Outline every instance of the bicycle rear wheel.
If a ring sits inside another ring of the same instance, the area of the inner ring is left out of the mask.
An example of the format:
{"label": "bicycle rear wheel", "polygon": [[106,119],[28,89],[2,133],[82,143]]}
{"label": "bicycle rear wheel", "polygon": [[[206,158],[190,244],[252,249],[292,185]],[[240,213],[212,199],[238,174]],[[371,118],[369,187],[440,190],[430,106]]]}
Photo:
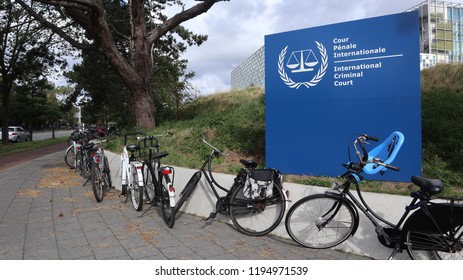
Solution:
{"label": "bicycle rear wheel", "polygon": [[104,190],[108,190],[113,187],[112,184],[111,175],[110,171],[109,162],[107,156],[105,156],[104,159],[104,165],[103,176],[105,184],[106,189]]}
{"label": "bicycle rear wheel", "polygon": [[103,201],[104,195],[104,187],[105,183],[103,173],[100,169],[98,163],[94,162],[92,164],[91,172],[91,176],[92,188],[96,201],[99,202]]}
{"label": "bicycle rear wheel", "polygon": [[154,175],[154,173],[152,169],[151,163],[147,163],[143,165],[143,169],[144,187],[145,193],[148,200],[153,204],[155,203],[155,197],[156,195],[155,190],[155,186],[157,181]]}
{"label": "bicycle rear wheel", "polygon": [[436,233],[414,231],[412,230],[406,232],[406,241],[407,251],[411,259],[420,260],[463,260],[463,245],[462,234],[463,228],[459,228],[454,237],[450,236],[449,233],[442,234]]}
{"label": "bicycle rear wheel", "polygon": [[132,169],[132,171],[130,175],[132,178],[131,177],[132,186],[130,186],[130,194],[133,207],[136,211],[141,211],[143,207],[143,182],[139,182],[136,165],[135,167],[133,164]]}
{"label": "bicycle rear wheel", "polygon": [[288,212],[285,222],[286,229],[291,238],[299,244],[305,247],[317,249],[323,249],[333,247],[343,242],[351,235],[354,228],[354,224],[355,218],[354,211],[350,205],[333,197],[329,197],[324,194],[318,194],[303,198],[295,203]]}
{"label": "bicycle rear wheel", "polygon": [[166,225],[171,228],[174,226],[175,220],[175,206],[172,207],[170,203],[169,193],[168,188],[171,184],[170,179],[168,175],[163,175],[162,178],[161,187],[160,185],[161,190],[159,191],[161,195],[160,202],[161,212]]}
{"label": "bicycle rear wheel", "polygon": [[244,184],[241,184],[235,187],[232,187],[229,209],[231,219],[236,228],[241,232],[247,235],[254,236],[261,236],[269,233],[276,228],[283,218],[286,206],[285,197],[280,187],[274,186],[272,196],[262,199],[256,199],[246,198],[244,195]]}

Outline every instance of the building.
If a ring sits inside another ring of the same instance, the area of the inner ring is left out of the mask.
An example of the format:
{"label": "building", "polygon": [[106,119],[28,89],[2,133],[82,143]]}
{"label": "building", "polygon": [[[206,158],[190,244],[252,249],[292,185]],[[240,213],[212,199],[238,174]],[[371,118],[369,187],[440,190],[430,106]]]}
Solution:
{"label": "building", "polygon": [[[420,68],[421,70],[435,65],[439,63],[463,63],[463,4],[432,0],[427,0],[407,10],[406,12],[418,10],[420,21]],[[234,89],[242,89],[253,86],[265,87],[265,75],[264,46],[257,51],[231,72],[231,87]]]}
{"label": "building", "polygon": [[265,87],[265,68],[264,45],[248,58],[231,72],[231,85],[232,89],[243,89],[249,87]]}
{"label": "building", "polygon": [[463,4],[459,3],[455,3],[433,0],[427,0],[406,11],[419,11],[420,25],[420,36],[421,70],[439,63],[463,63]]}

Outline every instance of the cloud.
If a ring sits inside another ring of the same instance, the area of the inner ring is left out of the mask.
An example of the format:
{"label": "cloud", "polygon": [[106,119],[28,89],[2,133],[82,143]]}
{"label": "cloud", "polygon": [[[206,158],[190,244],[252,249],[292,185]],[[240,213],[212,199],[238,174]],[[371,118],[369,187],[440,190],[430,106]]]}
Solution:
{"label": "cloud", "polygon": [[[196,72],[196,77],[191,81],[193,85],[204,94],[208,94],[230,89],[230,72],[264,44],[265,35],[355,20],[402,12],[420,3],[420,1],[412,0],[360,0],[356,1],[334,0],[319,1],[311,0],[283,0],[249,1],[231,0],[227,2],[220,2],[215,5],[206,13],[184,23],[185,26],[195,33],[208,35],[208,39],[202,46],[189,48],[184,57],[189,60],[189,70]],[[196,4],[196,0],[185,1],[186,7]]]}

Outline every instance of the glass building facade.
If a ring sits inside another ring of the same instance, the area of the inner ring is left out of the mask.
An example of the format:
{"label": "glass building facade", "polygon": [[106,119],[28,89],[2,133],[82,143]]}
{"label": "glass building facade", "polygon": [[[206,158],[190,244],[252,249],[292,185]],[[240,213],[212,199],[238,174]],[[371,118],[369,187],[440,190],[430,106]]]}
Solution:
{"label": "glass building facade", "polygon": [[[408,10],[409,11],[418,10],[420,19],[420,49],[422,66],[427,64],[430,66],[440,63],[459,63],[463,62],[463,47],[462,43],[463,37],[463,4],[432,0],[427,0]],[[429,58],[428,63],[424,62],[426,56]]]}
{"label": "glass building facade", "polygon": [[259,49],[231,72],[231,89],[244,89],[250,87],[265,87],[265,71],[264,50],[264,46]]}

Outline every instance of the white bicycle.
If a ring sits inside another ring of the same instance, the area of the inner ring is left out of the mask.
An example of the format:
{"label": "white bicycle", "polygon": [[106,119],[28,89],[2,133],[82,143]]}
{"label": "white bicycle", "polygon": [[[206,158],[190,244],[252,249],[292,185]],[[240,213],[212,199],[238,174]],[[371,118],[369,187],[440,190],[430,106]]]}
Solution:
{"label": "white bicycle", "polygon": [[130,198],[133,206],[136,211],[141,211],[143,208],[143,199],[144,187],[142,170],[143,166],[143,162],[136,156],[136,152],[140,150],[140,144],[127,144],[127,137],[129,136],[144,135],[141,133],[133,133],[131,134],[124,134],[124,144],[123,151],[121,155],[121,183],[122,195],[126,195],[126,202]]}

